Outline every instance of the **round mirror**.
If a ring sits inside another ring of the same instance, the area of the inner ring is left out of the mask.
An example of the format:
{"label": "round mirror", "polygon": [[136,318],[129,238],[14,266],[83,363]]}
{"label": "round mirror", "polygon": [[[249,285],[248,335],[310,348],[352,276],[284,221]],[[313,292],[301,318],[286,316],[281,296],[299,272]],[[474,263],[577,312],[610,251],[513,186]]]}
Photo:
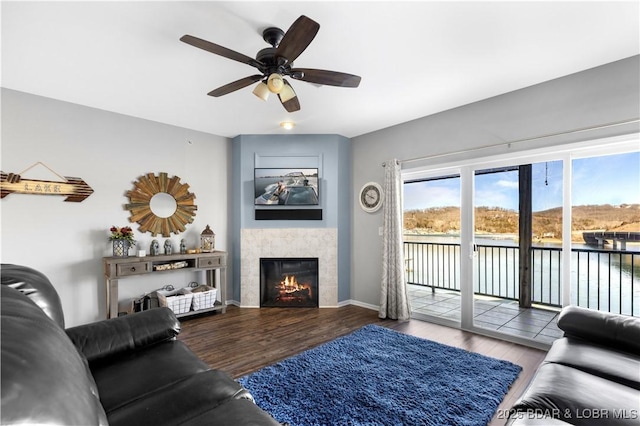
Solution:
{"label": "round mirror", "polygon": [[177,203],[175,199],[169,194],[165,192],[159,192],[152,197],[150,201],[150,208],[153,213],[157,216],[161,218],[167,218],[172,216],[175,212],[177,207]]}
{"label": "round mirror", "polygon": [[188,191],[190,185],[180,182],[180,177],[174,176],[169,178],[167,173],[161,171],[157,176],[152,173],[141,176],[134,183],[134,188],[126,193],[130,202],[124,206],[130,213],[129,222],[136,222],[140,225],[138,229],[142,232],[151,232],[154,237],[160,234],[165,237],[170,237],[171,233],[177,234],[185,231],[185,224],[192,223],[197,207],[194,203],[195,195]]}

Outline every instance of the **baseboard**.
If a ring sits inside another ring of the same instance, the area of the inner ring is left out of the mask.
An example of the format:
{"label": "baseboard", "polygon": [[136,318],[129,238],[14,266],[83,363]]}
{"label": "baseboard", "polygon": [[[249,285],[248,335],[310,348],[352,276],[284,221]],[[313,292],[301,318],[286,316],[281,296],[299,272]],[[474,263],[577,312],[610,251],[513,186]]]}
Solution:
{"label": "baseboard", "polygon": [[353,305],[377,311],[379,310],[379,306],[375,305],[369,304],[355,300],[349,300],[341,302],[338,303],[338,307],[346,306],[349,305]]}

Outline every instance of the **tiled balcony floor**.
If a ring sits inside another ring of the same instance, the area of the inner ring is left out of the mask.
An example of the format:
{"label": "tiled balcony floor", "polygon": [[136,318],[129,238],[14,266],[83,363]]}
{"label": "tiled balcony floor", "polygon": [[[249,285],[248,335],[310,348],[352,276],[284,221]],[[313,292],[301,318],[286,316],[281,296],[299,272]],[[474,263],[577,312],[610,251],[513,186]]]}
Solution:
{"label": "tiled balcony floor", "polygon": [[[494,330],[548,344],[564,334],[556,325],[556,320],[559,310],[535,307],[530,309],[520,308],[516,301],[484,296],[474,296],[474,324],[479,327]],[[408,290],[411,301],[412,312],[453,320],[460,321],[460,292],[437,289],[434,293],[430,287],[408,284]]]}

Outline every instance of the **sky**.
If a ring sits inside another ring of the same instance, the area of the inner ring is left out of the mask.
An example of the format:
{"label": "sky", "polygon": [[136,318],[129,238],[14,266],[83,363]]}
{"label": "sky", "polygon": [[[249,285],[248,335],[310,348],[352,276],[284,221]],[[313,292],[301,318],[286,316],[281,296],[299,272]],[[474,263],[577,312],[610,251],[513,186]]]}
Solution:
{"label": "sky", "polygon": [[[579,159],[573,159],[572,205],[625,204],[640,204],[640,152]],[[460,206],[460,178],[451,178],[404,185],[404,210],[423,209],[432,207],[453,206]],[[475,206],[500,207],[512,210],[518,210],[518,171],[513,171],[475,176]],[[533,211],[540,211],[562,206],[562,161],[553,161],[533,164],[532,174],[533,180]]]}

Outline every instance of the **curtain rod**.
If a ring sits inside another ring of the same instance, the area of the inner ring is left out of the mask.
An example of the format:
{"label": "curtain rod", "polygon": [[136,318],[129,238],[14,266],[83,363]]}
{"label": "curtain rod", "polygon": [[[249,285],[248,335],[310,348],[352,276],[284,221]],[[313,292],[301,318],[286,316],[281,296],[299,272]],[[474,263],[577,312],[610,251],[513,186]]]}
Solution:
{"label": "curtain rod", "polygon": [[[631,119],[595,126],[576,129],[572,130],[549,134],[506,142],[470,149],[435,155],[414,158],[403,160],[395,160],[398,164],[414,162],[460,154],[479,151],[502,146],[508,146],[515,144],[552,137],[578,133],[596,130],[623,125],[640,122],[640,118]],[[383,162],[381,166],[386,167],[386,162]]]}

